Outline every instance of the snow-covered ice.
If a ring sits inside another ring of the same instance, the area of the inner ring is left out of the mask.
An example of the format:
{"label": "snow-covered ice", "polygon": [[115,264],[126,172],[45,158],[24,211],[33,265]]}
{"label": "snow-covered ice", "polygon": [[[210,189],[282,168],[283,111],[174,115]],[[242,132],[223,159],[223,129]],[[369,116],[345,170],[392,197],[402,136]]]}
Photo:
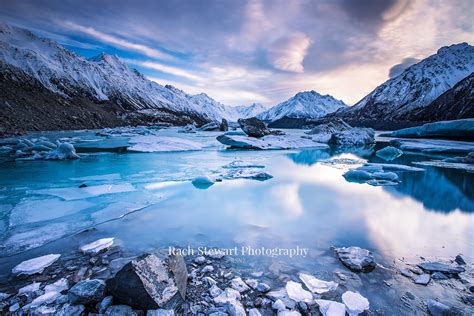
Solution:
{"label": "snow-covered ice", "polygon": [[30,284],[23,287],[18,290],[18,294],[26,294],[38,291],[40,289],[41,283],[42,282],[34,282]]}
{"label": "snow-covered ice", "polygon": [[347,291],[346,292],[342,294],[342,300],[344,303],[348,312],[349,316],[356,316],[361,313],[365,312],[364,311],[369,309],[369,301],[364,297],[357,292]]}
{"label": "snow-covered ice", "polygon": [[46,285],[44,289],[45,292],[50,292],[52,291],[59,292],[59,293],[69,288],[69,283],[67,279],[66,278],[62,278],[58,280],[51,284]]}
{"label": "snow-covered ice", "polygon": [[297,302],[301,302],[310,303],[313,301],[313,297],[311,293],[310,292],[303,289],[301,284],[293,281],[288,281],[285,288],[289,298]]}
{"label": "snow-covered ice", "polygon": [[88,176],[80,177],[70,178],[70,180],[75,181],[113,181],[120,180],[121,178],[120,174],[114,173],[113,174],[109,174],[99,175]]}
{"label": "snow-covered ice", "polygon": [[303,273],[299,273],[299,277],[309,290],[314,293],[319,294],[326,293],[326,292],[335,290],[338,286],[338,283],[331,281],[327,282],[327,281],[320,280],[311,275]]}
{"label": "snow-covered ice", "polygon": [[91,216],[96,223],[104,222],[109,220],[121,218],[126,215],[133,212],[140,210],[147,206],[147,204],[141,204],[130,202],[121,201],[117,202],[114,202],[99,210],[92,213]]}
{"label": "snow-covered ice", "polygon": [[344,304],[337,302],[328,300],[318,299],[316,300],[315,300],[319,307],[320,313],[324,316],[345,316],[346,314],[346,307]]}
{"label": "snow-covered ice", "polygon": [[45,268],[49,267],[51,265],[59,259],[61,255],[59,254],[50,254],[47,255],[31,259],[24,261],[19,264],[12,269],[12,273],[18,275],[30,275],[43,272]]}
{"label": "snow-covered ice", "polygon": [[295,135],[270,135],[259,138],[235,135],[220,135],[216,139],[223,144],[231,147],[247,149],[275,150],[305,148],[328,148],[327,144],[318,143],[310,139]]}
{"label": "snow-covered ice", "polygon": [[221,176],[225,179],[250,179],[262,181],[268,180],[272,178],[273,178],[273,176],[265,172],[264,172],[259,168],[242,168],[238,169],[234,168],[236,169],[230,169]]}
{"label": "snow-covered ice", "polygon": [[194,151],[203,149],[203,144],[183,138],[176,137],[162,136],[138,136],[130,139],[129,142],[133,146],[128,147],[128,150],[134,152],[161,152],[184,151]]}
{"label": "snow-covered ice", "polygon": [[86,254],[96,254],[104,250],[109,248],[113,245],[114,241],[114,238],[102,238],[91,243],[84,245],[79,248],[80,251]]}

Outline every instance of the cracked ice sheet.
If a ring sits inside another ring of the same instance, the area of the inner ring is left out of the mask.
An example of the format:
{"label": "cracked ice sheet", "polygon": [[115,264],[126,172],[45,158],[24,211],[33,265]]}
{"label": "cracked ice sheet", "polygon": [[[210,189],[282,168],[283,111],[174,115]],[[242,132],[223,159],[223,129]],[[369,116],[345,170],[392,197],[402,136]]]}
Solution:
{"label": "cracked ice sheet", "polygon": [[109,181],[120,180],[121,178],[120,174],[115,173],[113,174],[97,175],[91,176],[87,176],[74,178],[70,178],[70,180],[75,181]]}
{"label": "cracked ice sheet", "polygon": [[144,208],[150,204],[140,204],[128,202],[118,202],[107,205],[106,207],[91,214],[91,216],[96,223],[98,223],[121,218],[126,215]]}
{"label": "cracked ice sheet", "polygon": [[460,163],[441,161],[443,160],[434,160],[430,161],[414,162],[414,164],[424,166],[428,166],[440,168],[444,168],[455,169],[464,170],[468,172],[474,172],[474,165],[472,164]]}
{"label": "cracked ice sheet", "polygon": [[23,224],[31,223],[54,219],[76,213],[95,205],[85,201],[65,201],[55,198],[53,199],[45,199],[41,200],[23,199],[12,209],[10,216],[10,226],[15,226]]}
{"label": "cracked ice sheet", "polygon": [[186,139],[177,137],[161,136],[139,136],[130,139],[129,142],[132,146],[128,147],[128,151],[143,152],[161,152],[184,151],[197,151],[202,150],[203,146],[202,144]]}
{"label": "cracked ice sheet", "polygon": [[84,199],[101,195],[108,194],[120,193],[129,192],[135,191],[135,187],[129,183],[124,183],[122,184],[109,184],[93,186],[89,186],[84,188],[71,187],[63,188],[55,188],[36,190],[31,191],[28,193],[37,194],[42,194],[56,196],[61,198],[65,200],[71,200]]}

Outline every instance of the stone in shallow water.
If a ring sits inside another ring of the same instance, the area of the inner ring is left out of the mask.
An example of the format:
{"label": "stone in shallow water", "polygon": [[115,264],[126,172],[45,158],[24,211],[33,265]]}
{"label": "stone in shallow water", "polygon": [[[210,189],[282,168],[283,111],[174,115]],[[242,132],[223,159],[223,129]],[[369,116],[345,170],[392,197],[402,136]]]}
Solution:
{"label": "stone in shallow water", "polygon": [[43,256],[27,260],[22,262],[13,268],[12,273],[18,275],[30,275],[38,273],[43,273],[44,269],[48,267],[58,260],[60,256],[59,254],[51,254]]}
{"label": "stone in shallow water", "polygon": [[346,307],[347,311],[350,316],[355,316],[369,309],[369,301],[363,296],[356,292],[348,291],[346,291],[342,296],[342,300],[344,303]]}
{"label": "stone in shallow water", "polygon": [[444,280],[449,278],[444,274],[445,273],[440,272],[435,272],[431,275],[432,279],[437,280]]}
{"label": "stone in shallow water", "polygon": [[246,291],[250,290],[249,286],[246,285],[240,277],[237,277],[231,280],[231,287],[241,293]]}
{"label": "stone in shallow water", "polygon": [[148,310],[146,315],[149,316],[174,316],[175,314],[173,310],[159,309],[155,309],[157,310]]}
{"label": "stone in shallow water", "polygon": [[91,243],[84,245],[80,247],[80,251],[84,253],[95,254],[107,249],[113,245],[114,239],[115,238],[102,238]]}
{"label": "stone in shallow water", "polygon": [[329,282],[321,280],[318,279],[310,275],[302,273],[301,274],[300,272],[299,277],[310,291],[317,294],[321,294],[330,291],[334,290],[338,287],[337,283],[331,281]]}
{"label": "stone in shallow water", "polygon": [[85,304],[96,303],[102,300],[104,296],[105,292],[105,283],[101,280],[95,279],[87,280],[81,281],[75,285],[69,290],[68,295],[69,301],[73,304]]}
{"label": "stone in shallow water", "polygon": [[419,275],[414,281],[414,283],[422,285],[428,285],[431,279],[431,278],[430,274],[421,274],[423,275]]}
{"label": "stone in shallow water", "polygon": [[436,272],[441,272],[449,274],[458,274],[463,272],[466,270],[462,267],[456,266],[450,266],[450,265],[439,262],[424,262],[418,265],[421,269],[431,273]]}
{"label": "stone in shallow water", "polygon": [[309,292],[303,289],[301,284],[293,281],[288,281],[285,287],[288,295],[288,297],[296,302],[300,302],[311,303],[313,299],[312,294]]}
{"label": "stone in shallow water", "polygon": [[107,316],[138,316],[138,315],[130,306],[124,305],[115,305],[108,307],[104,315]]}
{"label": "stone in shallow water", "polygon": [[169,303],[174,304],[178,288],[168,264],[163,260],[154,255],[150,254],[138,258],[128,263],[111,279],[107,280],[107,289],[118,301],[136,308],[145,309],[156,309],[164,306]]}
{"label": "stone in shallow water", "polygon": [[327,300],[316,300],[317,305],[318,303],[319,309],[320,311],[323,316],[345,316],[346,314],[346,306],[343,304],[338,302]]}
{"label": "stone in shallow water", "polygon": [[376,153],[377,156],[387,161],[390,161],[395,159],[399,157],[403,154],[403,151],[395,147],[391,146],[387,146],[382,149],[378,150]]}
{"label": "stone in shallow water", "polygon": [[373,270],[376,266],[374,258],[372,254],[369,250],[363,249],[359,247],[351,246],[353,247],[348,247],[336,248],[335,250],[338,257],[343,264],[351,270],[357,272],[369,272]]}
{"label": "stone in shallow water", "polygon": [[46,285],[44,289],[45,292],[55,291],[57,292],[61,292],[67,290],[69,287],[68,279],[62,278],[51,284]]}
{"label": "stone in shallow water", "polygon": [[271,132],[267,127],[264,122],[254,117],[255,118],[242,119],[238,119],[238,122],[242,130],[249,136],[258,138],[271,134]]}
{"label": "stone in shallow water", "polygon": [[426,301],[427,308],[430,315],[435,316],[463,315],[464,314],[454,308],[444,304],[431,299],[430,299]]}

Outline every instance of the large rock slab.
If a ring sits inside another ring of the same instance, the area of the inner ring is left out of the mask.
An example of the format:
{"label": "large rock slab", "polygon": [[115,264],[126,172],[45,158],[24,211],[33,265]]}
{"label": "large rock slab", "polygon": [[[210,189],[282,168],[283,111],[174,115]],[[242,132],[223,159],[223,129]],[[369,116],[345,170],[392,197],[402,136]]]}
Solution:
{"label": "large rock slab", "polygon": [[357,272],[369,272],[373,270],[376,266],[374,258],[371,252],[368,250],[353,246],[354,247],[344,247],[335,249],[337,255],[340,261],[347,267],[351,270]]}
{"label": "large rock slab", "polygon": [[97,303],[101,301],[105,294],[105,283],[101,280],[95,279],[90,280],[85,280],[80,282],[75,285],[69,290],[68,295],[69,301],[73,304],[86,304]]}
{"label": "large rock slab", "polygon": [[259,138],[271,134],[271,131],[266,127],[265,123],[254,117],[253,118],[243,119],[239,119],[238,122],[241,128],[248,136],[253,137]]}
{"label": "large rock slab", "polygon": [[458,274],[463,272],[466,270],[462,267],[458,266],[453,266],[439,262],[424,262],[418,265],[420,268],[426,271],[431,273],[436,272],[440,272],[448,274]]}
{"label": "large rock slab", "polygon": [[178,285],[184,293],[186,288],[181,285],[182,279],[181,272],[173,272],[170,266],[174,266],[178,267],[179,264],[174,264],[161,259],[154,255],[150,254],[141,257],[128,263],[111,279],[107,280],[107,289],[119,302],[140,309],[147,309],[167,308],[171,306],[176,305],[181,301]]}

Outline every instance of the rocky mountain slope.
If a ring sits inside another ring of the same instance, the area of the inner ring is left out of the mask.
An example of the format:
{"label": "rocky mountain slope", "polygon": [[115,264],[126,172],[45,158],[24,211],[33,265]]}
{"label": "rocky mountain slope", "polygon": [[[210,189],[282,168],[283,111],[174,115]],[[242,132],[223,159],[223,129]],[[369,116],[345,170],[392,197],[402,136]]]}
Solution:
{"label": "rocky mountain slope", "polygon": [[[176,124],[195,123],[199,125],[210,121],[224,118],[235,119],[236,111],[217,102],[204,94],[193,96],[171,86],[162,86],[149,80],[136,70],[129,67],[116,56],[102,54],[90,59],[86,59],[70,51],[53,41],[37,37],[30,31],[0,23],[0,68],[2,75],[0,104],[6,104],[0,111],[0,116],[5,119],[1,126],[4,130],[86,128],[134,124],[147,124],[161,122]],[[48,113],[44,120],[36,122],[44,113]],[[93,115],[99,118],[91,121]],[[81,105],[85,108],[81,112]]]}
{"label": "rocky mountain slope", "polygon": [[[352,107],[340,110],[327,117],[329,118],[334,116],[342,118],[353,125],[366,126],[385,129],[409,125],[419,125],[418,119],[431,120],[429,110],[421,111],[456,84],[474,71],[474,47],[466,43],[462,43],[440,48],[437,53],[408,68],[399,75],[385,82]],[[458,113],[455,108],[444,112],[439,112],[436,118],[441,120],[465,117],[463,113]],[[422,112],[425,116],[416,114]]]}
{"label": "rocky mountain slope", "polygon": [[257,117],[262,120],[272,122],[286,118],[311,119],[319,118],[336,111],[347,106],[341,101],[336,99],[329,95],[322,95],[314,91],[299,92],[291,98],[277,105],[258,115]]}

